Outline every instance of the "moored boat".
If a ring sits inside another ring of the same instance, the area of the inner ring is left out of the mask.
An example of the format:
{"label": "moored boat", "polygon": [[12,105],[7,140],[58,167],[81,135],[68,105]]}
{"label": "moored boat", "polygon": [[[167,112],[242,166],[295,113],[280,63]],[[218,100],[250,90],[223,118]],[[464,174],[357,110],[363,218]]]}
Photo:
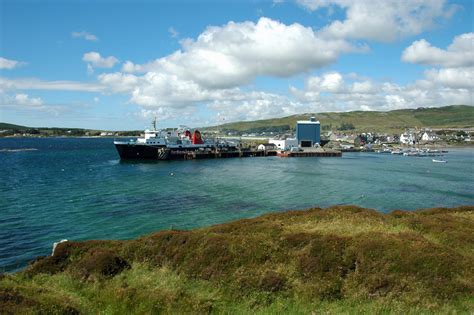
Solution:
{"label": "moored boat", "polygon": [[153,122],[153,130],[145,130],[144,136],[124,141],[115,139],[114,144],[121,159],[152,159],[156,160],[183,159],[191,155],[195,155],[196,151],[201,152],[209,152],[215,150],[236,149],[236,144],[232,142],[208,140],[204,140],[199,130],[195,129],[192,133],[189,128],[183,127],[173,131],[161,130],[156,130],[156,118]]}

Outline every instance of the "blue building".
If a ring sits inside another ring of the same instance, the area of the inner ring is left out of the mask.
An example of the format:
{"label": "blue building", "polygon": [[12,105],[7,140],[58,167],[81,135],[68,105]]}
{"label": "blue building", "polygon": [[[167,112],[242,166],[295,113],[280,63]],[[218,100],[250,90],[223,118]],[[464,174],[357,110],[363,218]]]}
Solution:
{"label": "blue building", "polygon": [[298,143],[299,147],[311,147],[315,145],[320,143],[320,122],[316,121],[314,117],[310,117],[312,118],[308,121],[297,121],[296,130],[296,136]]}

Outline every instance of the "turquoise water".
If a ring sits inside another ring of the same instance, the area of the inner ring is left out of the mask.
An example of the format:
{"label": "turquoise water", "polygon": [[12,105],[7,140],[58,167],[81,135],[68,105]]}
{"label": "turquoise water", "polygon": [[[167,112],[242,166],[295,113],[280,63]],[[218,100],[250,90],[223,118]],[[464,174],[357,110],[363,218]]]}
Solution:
{"label": "turquoise water", "polygon": [[[345,153],[342,158],[280,158],[276,157],[187,161],[141,162],[121,162],[110,139],[78,139],[62,138],[26,139],[0,139],[0,271],[11,271],[23,267],[34,257],[50,253],[53,242],[65,238],[71,240],[100,239],[125,239],[163,229],[185,229],[213,224],[246,217],[252,217],[268,212],[317,206],[324,207],[337,204],[354,204],[386,212],[395,209],[412,209],[440,206],[474,205],[474,149],[453,149],[444,157],[449,163],[432,163],[431,158],[418,158],[369,153]],[[35,151],[5,151],[16,148],[35,148]]]}

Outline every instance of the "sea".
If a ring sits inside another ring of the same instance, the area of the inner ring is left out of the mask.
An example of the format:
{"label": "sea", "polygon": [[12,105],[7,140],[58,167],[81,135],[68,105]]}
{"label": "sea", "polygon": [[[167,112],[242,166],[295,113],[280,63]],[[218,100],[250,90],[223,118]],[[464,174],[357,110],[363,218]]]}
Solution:
{"label": "sea", "polygon": [[182,161],[131,162],[121,161],[110,138],[1,138],[0,143],[0,272],[11,272],[22,269],[36,256],[50,255],[53,242],[61,240],[128,239],[161,230],[174,229],[190,229],[278,211],[351,204],[387,212],[397,209],[412,210],[423,208],[474,205],[474,148],[451,148],[442,158],[448,163],[433,163],[431,157],[408,157],[396,155],[369,153],[345,153],[340,158],[296,158],[262,157]]}

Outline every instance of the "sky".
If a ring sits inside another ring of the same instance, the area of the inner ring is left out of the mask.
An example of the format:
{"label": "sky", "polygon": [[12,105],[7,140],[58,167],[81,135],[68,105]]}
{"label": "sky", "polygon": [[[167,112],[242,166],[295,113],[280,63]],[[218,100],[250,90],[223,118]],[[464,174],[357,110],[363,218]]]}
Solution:
{"label": "sky", "polygon": [[157,117],[159,127],[174,127],[181,125],[199,127],[236,121],[255,120],[306,113],[379,110],[384,111],[407,108],[434,107],[456,104],[474,105],[474,44],[473,21],[474,1],[468,0],[290,0],[174,1],[128,0],[66,1],[0,0],[0,122],[39,127],[70,127],[115,130],[134,130],[148,128],[153,117]]}

